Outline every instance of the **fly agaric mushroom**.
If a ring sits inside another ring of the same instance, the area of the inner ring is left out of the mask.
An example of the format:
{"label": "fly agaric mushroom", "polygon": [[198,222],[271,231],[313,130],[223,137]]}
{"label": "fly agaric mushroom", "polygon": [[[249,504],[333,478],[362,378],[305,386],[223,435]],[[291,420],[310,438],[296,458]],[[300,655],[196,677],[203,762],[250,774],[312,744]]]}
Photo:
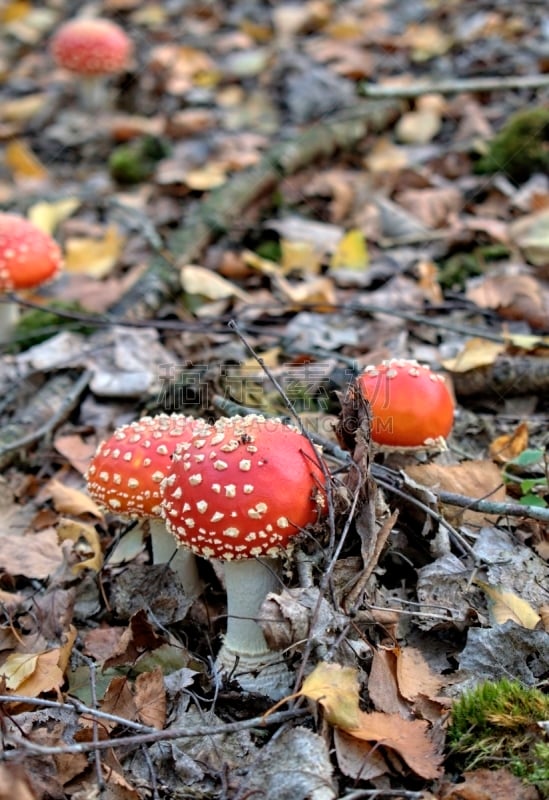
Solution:
{"label": "fly agaric mushroom", "polygon": [[277,573],[278,557],[292,548],[301,529],[316,521],[326,506],[325,480],[317,451],[296,428],[285,425],[281,420],[251,415],[245,417],[221,418],[209,429],[195,434],[190,441],[177,446],[170,475],[163,484],[163,511],[167,527],[182,544],[203,557],[223,560],[228,614],[227,631],[216,663],[234,677],[245,690],[260,692],[274,699],[284,696],[290,685],[289,673],[280,653],[270,652],[261,628],[256,621],[261,604],[269,592],[280,588]]}
{"label": "fly agaric mushroom", "polygon": [[191,596],[197,593],[200,583],[194,555],[189,550],[178,547],[173,537],[167,530],[160,511],[161,498],[160,485],[169,472],[172,463],[171,458],[177,444],[191,439],[193,433],[208,427],[204,421],[181,415],[161,415],[144,418],[120,427],[107,439],[100,444],[87,470],[88,491],[93,498],[111,511],[136,517],[149,518],[154,564],[170,563],[171,568],[178,574],[187,593]]}
{"label": "fly agaric mushroom", "polygon": [[51,51],[57,65],[73,72],[81,78],[81,97],[84,108],[91,111],[100,109],[105,103],[105,88],[107,76],[123,71],[128,66],[133,46],[130,39],[122,28],[108,19],[94,18],[78,18],[64,23],[56,32],[51,42]]}
{"label": "fly agaric mushroom", "polygon": [[442,376],[414,360],[392,359],[365,368],[364,372],[355,380],[363,395],[370,403],[372,418],[371,439],[378,444],[395,448],[436,448],[441,446],[451,430],[453,422],[454,406],[453,398]]}
{"label": "fly agaric mushroom", "polygon": [[[56,277],[62,266],[62,255],[58,244],[46,233],[25,218],[9,213],[0,213],[0,293],[34,288]],[[10,302],[0,303],[0,340],[6,340],[13,329],[17,316],[17,304]]]}

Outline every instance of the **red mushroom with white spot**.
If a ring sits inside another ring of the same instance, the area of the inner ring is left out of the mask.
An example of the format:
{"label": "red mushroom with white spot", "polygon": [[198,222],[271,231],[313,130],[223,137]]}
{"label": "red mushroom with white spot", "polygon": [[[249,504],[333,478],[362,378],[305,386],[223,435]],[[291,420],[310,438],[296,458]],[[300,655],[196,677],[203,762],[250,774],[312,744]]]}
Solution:
{"label": "red mushroom with white spot", "polygon": [[301,529],[317,521],[326,508],[325,477],[319,454],[307,438],[294,428],[277,419],[267,419],[259,415],[219,419],[211,429],[195,434],[191,441],[177,446],[171,473],[163,485],[163,512],[167,526],[183,546],[206,558],[222,560],[226,585],[228,622],[225,638],[217,660],[219,667],[235,678],[244,690],[260,692],[274,699],[284,696],[290,685],[290,676],[281,654],[270,651],[257,620],[260,607],[267,594],[280,589],[277,567],[280,556],[291,550]]}
{"label": "red mushroom with white spot", "polygon": [[[15,291],[34,289],[43,284],[54,279],[62,268],[63,261],[60,247],[51,236],[23,217],[9,213],[0,213],[0,294]],[[13,330],[17,317],[18,305],[4,298],[4,302],[0,302],[0,340],[5,341]]]}
{"label": "red mushroom with white spot", "polygon": [[356,378],[356,385],[370,404],[372,417],[371,437],[373,442],[385,447],[400,449],[414,448],[425,449],[439,449],[445,446],[445,440],[452,428],[454,413],[454,401],[443,376],[413,360],[393,359],[366,367],[363,373]]}
{"label": "red mushroom with white spot", "polygon": [[169,473],[172,465],[171,457],[177,445],[190,439],[197,430],[205,430],[209,426],[203,421],[177,414],[171,415],[162,414],[152,417],[144,417],[139,420],[120,427],[107,439],[100,444],[87,470],[88,491],[96,501],[114,513],[149,519],[154,564],[170,563],[171,568],[177,573],[187,594],[192,596],[197,594],[200,584],[195,557],[189,550],[177,547],[177,543],[167,530],[161,515],[161,500],[160,485]]}
{"label": "red mushroom with white spot", "polygon": [[106,105],[105,85],[107,77],[124,70],[129,66],[133,48],[132,41],[120,26],[108,19],[96,18],[78,18],[62,24],[51,41],[51,51],[57,65],[77,74],[81,80],[81,94],[83,106],[88,110],[98,110]]}

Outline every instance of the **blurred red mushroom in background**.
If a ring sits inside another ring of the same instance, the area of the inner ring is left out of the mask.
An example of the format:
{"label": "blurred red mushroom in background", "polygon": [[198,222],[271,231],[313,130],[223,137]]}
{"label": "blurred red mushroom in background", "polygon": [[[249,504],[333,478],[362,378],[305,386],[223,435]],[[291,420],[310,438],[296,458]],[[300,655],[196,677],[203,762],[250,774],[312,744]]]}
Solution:
{"label": "blurred red mushroom in background", "polygon": [[[50,236],[28,220],[15,214],[0,213],[0,293],[30,289],[35,288],[55,278],[61,269],[63,262],[60,246]],[[0,302],[0,341],[4,342],[9,338],[17,319],[18,305],[3,297],[4,302]]]}
{"label": "blurred red mushroom in background", "polygon": [[318,452],[298,430],[279,421],[252,414],[246,417],[221,418],[208,430],[195,434],[191,441],[177,446],[171,473],[163,485],[163,511],[167,526],[181,543],[203,557],[223,560],[227,599],[227,631],[217,660],[218,666],[234,677],[245,690],[259,692],[274,699],[284,696],[290,687],[290,675],[281,654],[270,651],[257,620],[260,607],[267,593],[281,589],[277,571],[279,556],[291,550],[300,531],[317,520],[326,509],[325,478]]}
{"label": "blurred red mushroom in background", "polygon": [[90,111],[99,110],[107,104],[106,87],[106,80],[108,76],[125,70],[129,64],[133,48],[132,41],[121,27],[108,19],[94,18],[78,18],[62,24],[51,41],[51,51],[57,65],[73,72],[80,77],[81,98],[83,107]]}
{"label": "blurred red mushroom in background", "polygon": [[445,446],[445,439],[452,429],[454,412],[454,401],[444,378],[439,374],[413,360],[392,359],[365,368],[364,372],[356,378],[356,385],[370,404],[372,417],[371,440],[380,445],[399,449],[412,448],[438,448]]}

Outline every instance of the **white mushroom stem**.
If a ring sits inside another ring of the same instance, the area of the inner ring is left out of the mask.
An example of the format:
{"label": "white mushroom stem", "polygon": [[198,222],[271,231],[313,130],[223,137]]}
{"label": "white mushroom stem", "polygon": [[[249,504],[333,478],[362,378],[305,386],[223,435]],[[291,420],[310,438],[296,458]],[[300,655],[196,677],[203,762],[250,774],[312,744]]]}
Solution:
{"label": "white mushroom stem", "polygon": [[173,536],[167,529],[162,519],[149,519],[153,560],[153,564],[167,564],[178,576],[185,590],[185,594],[190,597],[198,596],[202,587],[195,556],[188,548],[178,547]]}
{"label": "white mushroom stem", "polygon": [[262,630],[257,621],[261,605],[268,593],[279,591],[280,583],[277,573],[279,560],[271,558],[230,560],[223,563],[227,601],[227,629],[223,645],[218,655],[217,664],[241,685],[242,689],[261,693],[273,699],[279,699],[289,693],[291,684],[290,674],[284,662],[282,654],[269,649]]}
{"label": "white mushroom stem", "polygon": [[88,112],[96,112],[108,109],[110,105],[107,76],[101,75],[94,75],[92,76],[79,76],[79,95],[81,104],[83,109]]}
{"label": "white mushroom stem", "polygon": [[5,296],[0,303],[0,344],[5,344],[9,343],[12,334],[18,318],[18,304],[11,301],[10,302]]}

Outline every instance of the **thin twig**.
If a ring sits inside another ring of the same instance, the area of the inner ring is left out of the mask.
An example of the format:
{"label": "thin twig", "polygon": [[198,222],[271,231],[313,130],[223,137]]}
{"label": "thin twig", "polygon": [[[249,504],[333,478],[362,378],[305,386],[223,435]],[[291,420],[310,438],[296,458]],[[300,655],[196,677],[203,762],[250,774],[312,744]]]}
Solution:
{"label": "thin twig", "polygon": [[[255,728],[277,725],[293,719],[310,716],[310,712],[305,709],[294,709],[288,711],[274,712],[267,717],[260,716],[237,722],[213,726],[186,726],[167,728],[161,731],[156,730],[131,736],[125,736],[93,742],[85,742],[55,746],[43,746],[19,737],[6,737],[6,743],[20,750],[5,751],[3,755],[4,761],[20,758],[20,751],[24,750],[27,754],[40,756],[47,755],[77,754],[109,749],[117,747],[139,747],[144,744],[185,738],[197,738],[234,733]],[[17,696],[11,696],[9,701],[17,701]]]}
{"label": "thin twig", "polygon": [[427,94],[436,93],[445,95],[470,92],[475,93],[494,91],[503,91],[525,89],[536,89],[549,87],[549,75],[544,74],[536,75],[522,75],[501,77],[491,76],[469,79],[465,78],[440,81],[419,82],[408,85],[381,85],[365,83],[361,85],[361,94],[372,99],[414,98]]}
{"label": "thin twig", "polygon": [[513,503],[493,501],[482,499],[476,499],[455,493],[437,490],[436,494],[440,502],[446,504],[464,508],[468,510],[501,516],[526,517],[549,523],[549,508],[545,508],[529,505],[523,505],[519,503]]}

